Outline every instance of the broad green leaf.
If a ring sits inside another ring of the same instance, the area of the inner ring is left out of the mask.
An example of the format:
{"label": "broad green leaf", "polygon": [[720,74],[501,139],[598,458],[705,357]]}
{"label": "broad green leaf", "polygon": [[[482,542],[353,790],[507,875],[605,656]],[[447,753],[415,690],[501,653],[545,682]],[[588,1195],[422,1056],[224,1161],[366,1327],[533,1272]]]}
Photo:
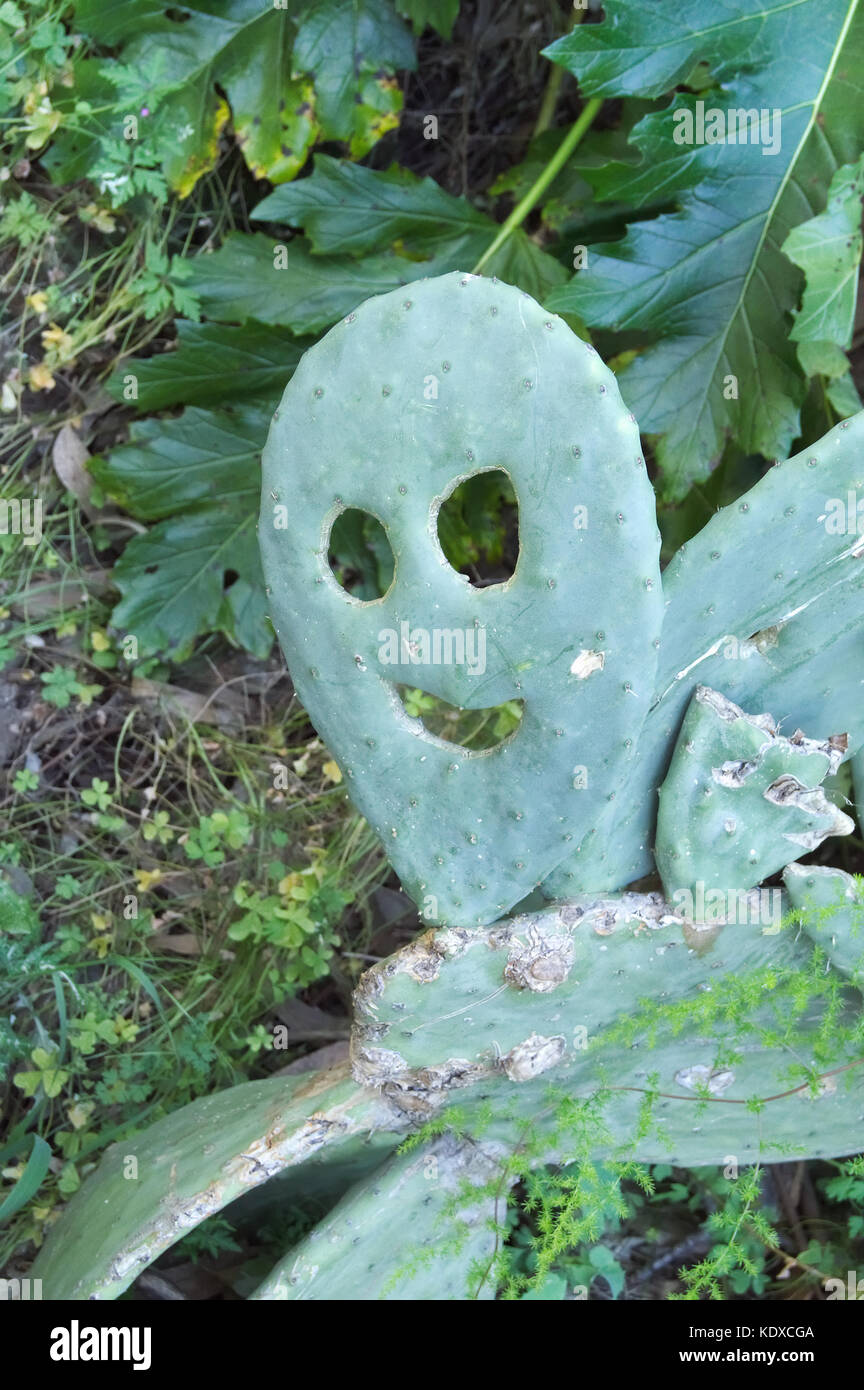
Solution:
{"label": "broad green leaf", "polygon": [[106,492],[139,518],[159,521],[149,532],[131,539],[112,574],[122,598],[111,619],[124,634],[137,637],[141,657],[160,652],[180,661],[189,653],[197,637],[216,630],[263,658],[273,642],[258,552],[256,526],[260,495],[260,450],[266,438],[270,415],[269,407],[251,402],[216,413],[192,406],[176,419],[149,419],[132,423],[131,442],[114,450],[109,459],[92,459],[92,472]]}
{"label": "broad green leaf", "polygon": [[428,27],[432,27],[446,39],[450,39],[455,21],[459,12],[460,0],[395,0],[398,13],[410,21],[416,34],[420,34]]}
{"label": "broad green leaf", "polygon": [[[592,190],[595,180],[611,167],[640,165],[640,152],[629,144],[630,130],[654,107],[652,102],[630,98],[621,103],[616,126],[610,130],[590,130],[545,192],[539,205],[544,225],[558,231],[568,222],[578,220],[579,239],[612,239],[605,229],[606,225],[620,220],[620,214],[629,204],[611,206],[597,201]],[[498,176],[490,191],[494,195],[510,193],[515,203],[528,193],[568,133],[565,128],[545,131],[531,140],[524,159]],[[626,226],[617,231],[619,237],[626,230]]]}
{"label": "broad green leaf", "polygon": [[624,1290],[625,1281],[625,1272],[611,1250],[607,1246],[600,1245],[594,1247],[589,1254],[589,1262],[597,1274],[606,1279],[614,1299]]}
{"label": "broad green leaf", "polygon": [[224,402],[227,394],[243,402],[257,396],[275,405],[304,351],[312,344],[310,339],[297,338],[288,328],[251,321],[237,326],[193,322],[177,320],[177,349],[145,358],[128,359],[115,370],[106,383],[106,388],[115,400],[133,403],[139,411],[157,411],[173,405],[217,405]]}
{"label": "broad green leaf", "polygon": [[826,383],[826,394],[839,419],[850,417],[862,408],[862,402],[849,370],[848,371],[843,375]]}
{"label": "broad green leaf", "polygon": [[[359,268],[372,264],[372,253],[381,253],[397,242],[404,255],[398,260],[411,279],[455,269],[470,271],[497,233],[499,225],[462,198],[453,197],[427,177],[423,179],[395,166],[379,172],[318,154],[313,175],[276,191],[255,208],[255,220],[286,221],[292,226],[303,227],[314,256],[337,253],[368,257]],[[567,279],[565,268],[518,228],[485,267],[485,272],[522,288],[539,300]],[[323,265],[320,259],[316,268],[320,275]]]}
{"label": "broad green leaf", "polygon": [[610,98],[623,95],[660,96],[688,78],[697,62],[706,61],[715,77],[723,78],[744,68],[762,67],[784,42],[796,48],[799,43],[815,45],[818,40],[809,24],[819,15],[824,22],[851,7],[828,0],[796,0],[794,22],[790,22],[790,0],[735,0],[735,4],[719,7],[711,0],[681,0],[674,6],[648,5],[632,0],[607,0],[603,7],[605,22],[600,25],[582,25],[547,47],[543,54],[576,73],[585,92]]}
{"label": "broad green leaf", "polygon": [[412,39],[402,20],[395,14],[388,0],[320,0],[307,8],[299,24],[293,58],[295,69],[312,76],[317,98],[317,112],[323,138],[348,140],[351,154],[358,158],[365,154],[379,136],[399,122],[394,109],[388,110],[387,93],[398,90],[390,73],[397,69],[413,69],[417,63]]}
{"label": "broad green leaf", "polygon": [[267,323],[286,325],[297,333],[316,333],[334,323],[370,296],[391,290],[427,275],[436,275],[447,270],[470,268],[446,258],[416,262],[388,252],[359,259],[348,256],[326,258],[312,254],[305,238],[295,238],[284,245],[261,233],[253,235],[231,233],[217,252],[194,259],[190,285],[199,296],[203,313],[211,319],[240,323],[251,317]]}
{"label": "broad green leaf", "polygon": [[864,240],[861,233],[861,203],[864,192],[864,158],[863,154],[855,165],[846,165],[838,170],[831,182],[826,211],[796,226],[783,243],[782,251],[805,273],[806,284],[791,332],[791,338],[799,344],[798,355],[808,376],[816,371],[832,377],[844,375],[849,368],[843,349],[851,346],[856,309],[858,274]]}
{"label": "broad green leaf", "polygon": [[[542,303],[546,302],[552,291],[565,285],[567,278],[567,271],[554,257],[541,249],[520,227],[504,244],[486,264],[484,273],[498,278],[523,290]],[[586,336],[579,315],[569,314],[568,319],[571,327],[582,336]]]}
{"label": "broad green leaf", "polygon": [[267,435],[270,413],[264,406],[252,403],[217,412],[191,406],[175,419],[150,418],[132,423],[130,443],[115,448],[108,459],[93,458],[90,469],[104,491],[130,513],[144,520],[157,520],[202,503],[217,501],[232,507],[260,487],[260,452]]}
{"label": "broad green leaf", "polygon": [[258,551],[256,528],[257,488],[227,504],[216,502],[158,523],[147,534],[135,537],[127,546],[113,572],[113,581],[123,596],[111,620],[124,634],[138,637],[140,657],[159,653],[179,662],[187,657],[198,637],[217,630],[258,657],[267,657],[273,640]]}
{"label": "broad green leaf", "polygon": [[654,342],[619,377],[622,392],[645,433],[662,435],[657,450],[665,496],[680,499],[694,481],[706,478],[728,435],[745,451],[782,458],[799,432],[799,411],[807,388],[787,331],[800,287],[780,249],[791,229],[824,207],[836,168],[857,159],[864,136],[864,19],[857,0],[799,0],[791,17],[788,0],[748,0],[720,12],[707,0],[686,0],[672,9],[623,0],[609,0],[602,25],[581,26],[546,52],[577,75],[586,94],[657,96],[685,78],[699,60],[708,60],[719,87],[708,92],[676,94],[665,109],[642,119],[630,138],[643,152],[642,167],[620,166],[602,185],[603,198],[677,199],[680,211],[632,225],[624,242],[590,251],[587,264],[571,283],[549,295],[550,308],[579,312],[589,325],[647,333]]}
{"label": "broad green leaf", "polygon": [[254,177],[281,181],[294,177],[318,137],[347,140],[356,157],[367,152],[384,131],[397,123],[401,98],[394,69],[414,66],[414,52],[410,34],[387,0],[376,0],[374,10],[366,0],[319,0],[298,13],[298,5],[263,4],[258,0],[196,0],[173,9],[153,0],[120,0],[107,7],[98,0],[78,0],[75,26],[92,39],[118,49],[118,60],[101,59],[104,71],[136,111],[152,113],[161,123],[165,174],[174,188],[184,196],[217,160],[220,136],[230,117],[238,144]]}
{"label": "broad green leaf", "polygon": [[[252,220],[282,223],[303,229],[315,254],[360,256],[387,248],[400,238],[409,249],[426,249],[432,243],[471,235],[477,259],[496,232],[495,224],[463,198],[451,196],[430,178],[422,178],[395,166],[380,172],[318,153],[312,175],[278,189],[256,206]],[[466,262],[472,253],[466,250]]]}

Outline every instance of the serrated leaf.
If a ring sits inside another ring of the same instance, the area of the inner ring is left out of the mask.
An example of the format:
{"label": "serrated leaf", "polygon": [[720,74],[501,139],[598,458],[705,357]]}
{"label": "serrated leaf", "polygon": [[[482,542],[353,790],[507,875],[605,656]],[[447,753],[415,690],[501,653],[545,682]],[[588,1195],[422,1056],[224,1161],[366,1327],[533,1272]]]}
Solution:
{"label": "serrated leaf", "polygon": [[[212,405],[224,402],[227,381],[233,396],[248,402],[257,395],[274,406],[303,353],[311,344],[311,339],[296,337],[288,328],[252,321],[236,326],[194,322],[177,320],[177,346],[174,351],[124,361],[109,377],[105,387],[115,400],[133,403],[139,411],[156,411],[172,405]],[[137,390],[137,396],[129,397],[130,389]]]}
{"label": "serrated leaf", "polygon": [[206,0],[192,0],[175,10],[151,0],[121,0],[107,8],[98,0],[78,0],[75,26],[96,41],[119,48],[119,60],[100,59],[106,74],[116,73],[118,88],[135,93],[158,113],[165,136],[160,144],[167,179],[183,197],[216,161],[221,133],[230,117],[246,162],[256,177],[279,181],[294,177],[318,137],[348,140],[355,155],[365,153],[396,120],[402,97],[393,75],[396,69],[414,66],[414,51],[409,32],[386,0],[377,0],[374,8],[364,0],[327,0],[307,6],[298,19],[297,7],[223,0],[215,7]]}
{"label": "serrated leaf", "polygon": [[[382,70],[413,69],[416,65],[414,45],[410,34],[387,0],[321,0],[307,9],[299,24],[294,50],[294,68],[312,76],[317,96],[317,110],[324,139],[350,139],[359,135],[354,109],[367,81]],[[355,149],[351,151],[358,157],[366,150]]]}
{"label": "serrated leaf", "polygon": [[420,35],[427,27],[432,27],[446,39],[450,39],[453,27],[459,12],[460,0],[395,0],[398,13],[410,21],[416,34]]}
{"label": "serrated leaf", "polygon": [[260,486],[260,451],[266,438],[271,413],[263,407],[252,403],[216,413],[192,406],[176,419],[148,419],[132,422],[130,443],[115,448],[108,459],[93,458],[90,470],[104,491],[127,511],[144,520],[157,520],[213,499],[232,506],[237,499],[245,498]]}
{"label": "serrated leaf", "polygon": [[363,256],[386,248],[399,238],[412,249],[427,249],[430,244],[472,234],[476,241],[477,259],[496,231],[495,224],[463,198],[453,197],[430,178],[421,178],[396,166],[380,172],[318,153],[311,176],[279,188],[257,205],[251,216],[254,221],[281,222],[304,230],[314,254]]}
{"label": "serrated leaf", "polygon": [[[313,174],[288,187],[279,188],[255,208],[254,220],[286,221],[293,227],[303,227],[314,257],[334,254],[364,256],[363,267],[397,241],[402,254],[398,259],[410,278],[443,273],[452,269],[471,269],[497,234],[499,225],[464,199],[449,194],[429,178],[421,178],[396,166],[380,172],[318,154]],[[485,272],[518,286],[540,300],[555,286],[562,285],[568,276],[561,264],[528,237],[519,227],[485,266]],[[318,259],[319,275],[324,263]]]}
{"label": "serrated leaf", "polygon": [[[545,304],[549,295],[558,287],[563,286],[567,279],[567,271],[555,258],[543,250],[519,227],[485,265],[484,273],[494,276],[525,291],[540,302]],[[577,316],[570,316],[571,326],[582,334],[582,325]]]}
{"label": "serrated leaf", "polygon": [[130,442],[114,450],[109,459],[92,459],[91,468],[105,492],[138,517],[159,522],[152,529],[130,541],[114,569],[113,581],[123,596],[111,619],[124,633],[138,638],[140,656],[162,653],[178,661],[186,657],[199,636],[216,630],[258,656],[266,656],[273,642],[257,544],[256,526],[260,497],[260,450],[267,435],[270,407],[252,402],[219,413],[192,406],[174,420],[150,419],[133,423]]}
{"label": "serrated leaf", "polygon": [[[645,333],[660,341],[643,351],[619,378],[622,391],[645,433],[662,435],[657,451],[665,496],[680,499],[693,482],[705,478],[729,433],[744,451],[783,457],[796,436],[806,387],[788,333],[788,317],[796,305],[798,285],[779,249],[792,227],[825,202],[831,177],[841,164],[857,159],[864,133],[860,75],[864,69],[864,25],[855,0],[801,0],[790,23],[787,0],[750,0],[720,14],[708,0],[686,0],[673,11],[628,0],[609,0],[604,24],[581,27],[546,51],[578,76],[586,94],[657,96],[685,78],[696,62],[706,58],[722,88],[701,96],[680,94],[663,110],[645,118],[630,137],[643,151],[643,165],[606,180],[603,196],[677,197],[681,211],[633,225],[625,241],[590,252],[586,268],[568,285],[550,295],[550,307],[580,313],[589,324]],[[725,135],[714,143],[699,143],[699,100],[703,122],[716,109]]]}
{"label": "serrated leaf", "polygon": [[864,241],[861,231],[861,201],[864,194],[864,158],[863,154],[855,164],[842,166],[831,180],[826,211],[798,225],[786,238],[781,250],[805,273],[806,283],[790,336],[799,345],[798,355],[808,376],[815,370],[831,377],[844,376],[848,370],[848,362],[842,350],[851,346],[857,299],[858,272]]}
{"label": "serrated leaf", "polygon": [[[186,659],[198,637],[217,630],[258,657],[267,657],[274,636],[266,618],[267,607],[258,551],[255,514],[258,499],[256,490],[235,498],[233,505],[214,503],[163,521],[129,543],[113,572],[113,581],[123,596],[111,618],[116,628],[138,639],[140,657],[161,653],[176,661]],[[238,583],[243,587],[233,595]]]}
{"label": "serrated leaf", "polygon": [[251,235],[231,232],[217,252],[195,258],[190,284],[200,298],[203,313],[214,320],[240,323],[251,317],[267,323],[288,325],[295,333],[316,333],[331,325],[370,296],[392,290],[424,276],[465,268],[456,242],[445,257],[416,262],[389,252],[363,258],[315,256],[304,238],[296,238],[284,245],[260,233]]}
{"label": "serrated leaf", "polygon": [[[780,41],[797,38],[789,22],[789,0],[739,0],[719,12],[711,0],[681,0],[674,6],[649,6],[630,0],[606,0],[604,24],[580,26],[542,50],[545,56],[577,73],[584,91],[607,97],[630,95],[658,97],[688,78],[697,62],[705,60],[716,77],[723,78],[746,67],[762,66]],[[807,30],[807,18],[848,9],[846,5],[798,0],[795,28],[805,42],[812,38],[812,30]]]}

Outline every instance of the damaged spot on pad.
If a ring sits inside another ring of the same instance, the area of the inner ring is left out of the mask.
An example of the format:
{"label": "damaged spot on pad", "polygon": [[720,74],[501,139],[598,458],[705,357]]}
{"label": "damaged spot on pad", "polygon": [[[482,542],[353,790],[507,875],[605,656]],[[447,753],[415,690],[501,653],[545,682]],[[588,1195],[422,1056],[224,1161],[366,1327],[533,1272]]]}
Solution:
{"label": "damaged spot on pad", "polygon": [[583,649],[570,666],[570,673],[580,680],[586,679],[596,671],[604,669],[605,663],[605,652],[586,649]]}

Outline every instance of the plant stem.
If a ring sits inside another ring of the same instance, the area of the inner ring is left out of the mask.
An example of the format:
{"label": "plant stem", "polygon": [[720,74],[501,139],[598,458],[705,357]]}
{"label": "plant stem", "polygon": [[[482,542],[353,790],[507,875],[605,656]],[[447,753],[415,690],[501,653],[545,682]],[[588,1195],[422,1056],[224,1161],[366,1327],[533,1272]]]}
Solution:
{"label": "plant stem", "polygon": [[501,226],[497,234],[472,271],[476,275],[522,223],[556,176],[593,122],[602,104],[602,97],[590,99],[564,139],[532,186]]}
{"label": "plant stem", "polygon": [[[561,87],[565,69],[559,63],[553,63],[533,132],[533,139],[545,132],[551,124]],[[565,35],[572,32],[573,28],[581,23],[587,11],[572,9],[565,28]]]}

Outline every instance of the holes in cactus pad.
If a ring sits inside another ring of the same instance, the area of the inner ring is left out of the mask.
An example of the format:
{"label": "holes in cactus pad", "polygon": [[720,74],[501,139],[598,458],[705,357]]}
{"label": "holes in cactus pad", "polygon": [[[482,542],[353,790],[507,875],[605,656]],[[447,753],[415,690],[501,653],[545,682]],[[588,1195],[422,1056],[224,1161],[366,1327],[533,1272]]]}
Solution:
{"label": "holes in cactus pad", "polygon": [[449,563],[479,588],[506,582],[515,572],[519,549],[518,504],[509,475],[501,469],[490,469],[475,474],[459,483],[440,506],[437,519],[439,543]]}
{"label": "holes in cactus pad", "polygon": [[509,740],[519,728],[524,710],[524,702],[520,700],[510,701],[503,705],[482,709],[465,709],[452,705],[415,687],[400,685],[396,687],[406,713],[413,718],[419,719],[428,732],[441,739],[475,753],[488,751]]}
{"label": "holes in cactus pad", "polygon": [[336,580],[347,593],[360,601],[372,601],[383,596],[391,586],[395,570],[395,561],[390,543],[383,525],[375,516],[360,509],[348,508],[339,514],[332,527],[329,540],[328,562]]}

